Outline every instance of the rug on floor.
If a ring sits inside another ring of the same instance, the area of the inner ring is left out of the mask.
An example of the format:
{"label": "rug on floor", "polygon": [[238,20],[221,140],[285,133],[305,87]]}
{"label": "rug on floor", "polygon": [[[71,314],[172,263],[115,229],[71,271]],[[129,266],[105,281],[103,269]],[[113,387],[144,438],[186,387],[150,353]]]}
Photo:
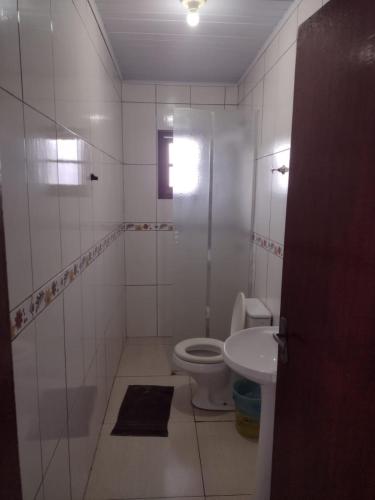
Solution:
{"label": "rug on floor", "polygon": [[117,421],[110,435],[119,436],[157,436],[168,437],[168,424],[171,406],[174,390],[174,386],[138,385],[130,385],[127,390],[120,408]]}

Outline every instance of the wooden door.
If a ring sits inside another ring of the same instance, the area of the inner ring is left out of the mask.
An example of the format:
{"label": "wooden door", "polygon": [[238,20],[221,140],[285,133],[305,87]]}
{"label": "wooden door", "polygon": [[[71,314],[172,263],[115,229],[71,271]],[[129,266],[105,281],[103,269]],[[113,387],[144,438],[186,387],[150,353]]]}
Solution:
{"label": "wooden door", "polygon": [[298,39],[290,180],[288,196],[281,313],[288,323],[289,363],[279,364],[277,388],[271,500],[375,500],[375,0],[332,0],[300,28]]}

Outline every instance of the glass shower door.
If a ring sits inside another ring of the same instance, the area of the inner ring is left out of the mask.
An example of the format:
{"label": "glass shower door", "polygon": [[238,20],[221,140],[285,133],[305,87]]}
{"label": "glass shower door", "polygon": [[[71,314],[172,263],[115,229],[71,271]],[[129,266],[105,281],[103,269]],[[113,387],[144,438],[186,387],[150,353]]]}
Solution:
{"label": "glass shower door", "polygon": [[209,227],[210,171],[212,127],[211,113],[198,110],[175,109],[174,118],[174,132],[171,177],[173,186],[175,234],[173,311],[174,337],[175,342],[188,338],[206,336],[207,302],[207,266]]}
{"label": "glass shower door", "polygon": [[234,111],[218,111],[213,114],[213,146],[212,190],[210,262],[209,269],[209,294],[208,301],[210,313],[210,337],[224,340],[229,336],[232,311],[233,305],[238,292],[243,291],[248,297],[250,256],[251,248],[250,244],[252,224],[253,187],[254,165],[254,138],[253,123],[242,109]]}
{"label": "glass shower door", "polygon": [[254,124],[242,110],[213,112],[197,110],[176,109],[174,117],[173,165],[172,169],[175,227],[174,292],[173,309],[175,342],[188,338],[207,336],[224,340],[229,336],[232,310],[236,294],[241,291],[248,295],[251,245],[254,164]]}

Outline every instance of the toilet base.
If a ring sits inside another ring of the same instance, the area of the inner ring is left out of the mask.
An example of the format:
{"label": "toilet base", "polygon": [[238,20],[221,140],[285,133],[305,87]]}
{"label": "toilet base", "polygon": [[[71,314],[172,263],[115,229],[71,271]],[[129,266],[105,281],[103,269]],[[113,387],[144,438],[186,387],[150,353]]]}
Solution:
{"label": "toilet base", "polygon": [[199,387],[196,392],[192,399],[192,404],[197,408],[205,410],[218,411],[231,411],[235,409],[234,404],[232,398],[226,399],[215,398],[215,401],[212,401],[212,393],[211,398],[206,388]]}
{"label": "toilet base", "polygon": [[190,363],[180,359],[174,354],[173,361],[174,366],[180,368],[192,378],[196,382],[196,386],[192,401],[193,406],[203,410],[220,411],[232,411],[234,408],[234,403],[232,398],[233,376],[231,370],[226,366],[224,362],[211,364]]}

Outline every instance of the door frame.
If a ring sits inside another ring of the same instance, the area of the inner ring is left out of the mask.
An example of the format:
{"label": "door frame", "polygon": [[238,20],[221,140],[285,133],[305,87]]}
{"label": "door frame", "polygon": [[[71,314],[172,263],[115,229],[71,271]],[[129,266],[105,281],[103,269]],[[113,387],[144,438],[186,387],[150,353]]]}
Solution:
{"label": "door frame", "polygon": [[2,202],[3,198],[3,186],[1,172],[1,160],[0,162],[0,392],[2,400],[0,406],[0,427],[1,431],[0,436],[1,443],[0,464],[0,498],[11,500],[22,500],[22,493],[19,456],[18,451],[17,420],[15,400],[14,379],[11,339],[11,332],[9,316],[9,306],[5,240]]}

